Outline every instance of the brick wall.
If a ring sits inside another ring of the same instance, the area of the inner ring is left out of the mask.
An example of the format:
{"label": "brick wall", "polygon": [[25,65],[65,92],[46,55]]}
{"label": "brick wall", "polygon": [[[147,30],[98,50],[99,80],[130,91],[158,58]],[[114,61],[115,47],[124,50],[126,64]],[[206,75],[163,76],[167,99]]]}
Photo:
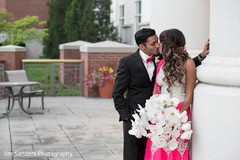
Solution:
{"label": "brick wall", "polygon": [[6,7],[6,0],[0,0],[0,9],[5,9]]}

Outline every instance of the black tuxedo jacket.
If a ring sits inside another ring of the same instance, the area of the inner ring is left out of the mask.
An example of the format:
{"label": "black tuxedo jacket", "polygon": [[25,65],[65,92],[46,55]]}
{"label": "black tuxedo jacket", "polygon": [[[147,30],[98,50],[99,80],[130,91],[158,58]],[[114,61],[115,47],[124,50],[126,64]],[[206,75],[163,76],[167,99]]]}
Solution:
{"label": "black tuxedo jacket", "polygon": [[[117,110],[120,116],[120,121],[122,120],[126,120],[127,118],[131,118],[131,116],[138,107],[139,109],[138,104],[144,106],[147,98],[148,100],[152,94],[155,80],[155,70],[153,75],[152,80],[150,80],[146,69],[142,61],[142,59],[139,53],[139,49],[133,54],[128,56],[121,59],[120,61],[118,70],[114,85],[113,92],[113,98],[116,110]],[[156,65],[154,61],[155,68],[156,70]]]}

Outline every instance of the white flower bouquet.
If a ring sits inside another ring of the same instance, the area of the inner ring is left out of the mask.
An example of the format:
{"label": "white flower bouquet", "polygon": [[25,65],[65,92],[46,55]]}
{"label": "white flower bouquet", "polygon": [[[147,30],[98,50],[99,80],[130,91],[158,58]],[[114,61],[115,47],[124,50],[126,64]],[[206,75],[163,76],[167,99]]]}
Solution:
{"label": "white flower bouquet", "polygon": [[169,150],[173,150],[177,148],[179,139],[188,140],[191,138],[192,131],[191,127],[191,123],[188,118],[186,111],[180,113],[176,108],[180,101],[176,98],[172,98],[168,95],[164,94],[160,94],[158,95],[154,95],[149,98],[145,104],[145,109],[139,104],[139,110],[137,110],[138,113],[133,113],[134,120],[135,121],[131,120],[132,124],[132,128],[129,130],[129,134],[136,136],[137,138],[141,138],[143,136],[150,138],[152,142],[152,147],[151,149],[153,153],[159,148],[164,148]]}

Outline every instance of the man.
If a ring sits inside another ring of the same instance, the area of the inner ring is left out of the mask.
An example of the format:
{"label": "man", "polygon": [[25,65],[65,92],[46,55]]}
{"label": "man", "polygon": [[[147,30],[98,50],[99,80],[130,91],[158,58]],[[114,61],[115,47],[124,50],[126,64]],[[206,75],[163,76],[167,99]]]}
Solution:
{"label": "man", "polygon": [[152,94],[155,80],[155,69],[156,65],[153,59],[153,55],[158,55],[158,50],[159,46],[158,41],[158,37],[156,34],[155,30],[148,28],[144,28],[135,33],[135,40],[139,48],[136,52],[128,56],[121,59],[120,61],[118,70],[114,85],[113,92],[113,98],[116,110],[117,110],[120,116],[120,121],[123,121],[124,148],[124,160],[143,160],[145,151],[146,143],[146,137],[138,139],[134,136],[128,134],[128,132],[131,128],[131,119],[133,119],[132,115],[138,108],[138,104],[144,106],[146,99],[149,99]]}
{"label": "man", "polygon": [[[113,98],[116,109],[120,116],[119,121],[123,121],[124,150],[123,151],[124,156],[123,160],[143,160],[145,151],[146,143],[146,138],[144,137],[139,139],[131,135],[127,132],[131,129],[131,119],[133,119],[132,114],[139,108],[138,105],[145,106],[146,99],[149,99],[153,92],[153,88],[155,81],[155,71],[156,65],[154,60],[154,56],[159,56],[159,50],[158,37],[156,34],[155,30],[148,28],[144,28],[135,33],[135,40],[139,48],[136,52],[128,56],[121,59],[119,65],[114,85],[113,92]],[[200,65],[202,60],[207,56],[209,52],[207,48],[208,43],[206,43],[203,52],[193,59],[196,65],[196,66]]]}

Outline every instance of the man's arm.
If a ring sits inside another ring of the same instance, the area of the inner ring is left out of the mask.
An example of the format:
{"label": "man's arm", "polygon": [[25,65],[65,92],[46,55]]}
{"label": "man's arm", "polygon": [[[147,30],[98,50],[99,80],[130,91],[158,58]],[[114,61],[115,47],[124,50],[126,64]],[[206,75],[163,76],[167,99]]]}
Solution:
{"label": "man's arm", "polygon": [[119,68],[118,69],[116,78],[114,83],[113,94],[113,99],[115,107],[115,108],[118,112],[120,116],[120,121],[125,120],[127,120],[129,116],[129,109],[126,103],[126,99],[124,96],[124,95],[127,90],[127,89],[129,82],[129,72],[126,64],[124,60],[125,59],[121,59],[119,64]]}
{"label": "man's arm", "polygon": [[203,50],[199,55],[193,58],[193,60],[195,64],[196,68],[197,67],[202,64],[200,63],[206,58],[209,53],[209,38],[205,43]]}

